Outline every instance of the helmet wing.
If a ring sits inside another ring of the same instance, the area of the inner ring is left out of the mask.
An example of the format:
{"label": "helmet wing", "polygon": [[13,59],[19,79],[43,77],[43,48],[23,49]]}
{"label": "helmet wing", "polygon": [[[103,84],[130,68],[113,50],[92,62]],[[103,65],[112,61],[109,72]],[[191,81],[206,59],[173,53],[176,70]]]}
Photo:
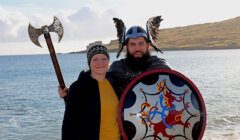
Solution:
{"label": "helmet wing", "polygon": [[157,52],[160,51],[161,53],[161,50],[157,48],[157,46],[156,42],[158,38],[160,23],[163,19],[162,20],[161,16],[156,16],[151,18],[147,21],[146,25],[147,33],[148,37],[151,42],[151,44],[153,47]]}
{"label": "helmet wing", "polygon": [[124,23],[121,19],[115,18],[113,18],[115,25],[115,26],[117,30],[117,35],[119,42],[119,49],[117,54],[117,58],[118,58],[121,52],[122,51],[125,44],[124,45],[125,37],[126,28],[124,24]]}

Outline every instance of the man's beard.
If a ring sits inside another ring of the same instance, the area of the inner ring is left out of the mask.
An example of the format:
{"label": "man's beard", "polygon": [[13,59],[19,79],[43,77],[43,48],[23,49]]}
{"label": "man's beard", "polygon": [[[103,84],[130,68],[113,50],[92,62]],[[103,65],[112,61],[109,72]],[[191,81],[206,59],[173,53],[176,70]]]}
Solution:
{"label": "man's beard", "polygon": [[142,57],[138,58],[136,58],[128,52],[128,51],[127,49],[126,62],[127,65],[131,70],[136,71],[142,71],[146,70],[151,63],[151,57],[149,52],[148,50],[145,54],[144,53]]}

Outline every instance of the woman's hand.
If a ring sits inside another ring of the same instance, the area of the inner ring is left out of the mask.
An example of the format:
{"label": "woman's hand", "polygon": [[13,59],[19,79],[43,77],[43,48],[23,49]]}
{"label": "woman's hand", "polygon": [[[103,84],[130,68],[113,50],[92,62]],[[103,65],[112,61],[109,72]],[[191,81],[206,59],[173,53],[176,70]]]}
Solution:
{"label": "woman's hand", "polygon": [[58,86],[58,91],[59,97],[63,98],[67,96],[68,92],[68,88],[66,87],[63,89],[60,88],[60,86]]}

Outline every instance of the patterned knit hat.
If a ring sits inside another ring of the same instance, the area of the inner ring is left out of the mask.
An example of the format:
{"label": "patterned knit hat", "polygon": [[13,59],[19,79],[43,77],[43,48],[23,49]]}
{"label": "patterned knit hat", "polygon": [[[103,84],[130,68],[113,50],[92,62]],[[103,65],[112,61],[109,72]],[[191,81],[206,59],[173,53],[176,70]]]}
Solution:
{"label": "patterned knit hat", "polygon": [[109,55],[108,51],[106,47],[101,45],[95,45],[93,46],[88,50],[87,55],[88,64],[90,67],[90,62],[92,58],[95,54],[102,54],[106,55],[109,60]]}

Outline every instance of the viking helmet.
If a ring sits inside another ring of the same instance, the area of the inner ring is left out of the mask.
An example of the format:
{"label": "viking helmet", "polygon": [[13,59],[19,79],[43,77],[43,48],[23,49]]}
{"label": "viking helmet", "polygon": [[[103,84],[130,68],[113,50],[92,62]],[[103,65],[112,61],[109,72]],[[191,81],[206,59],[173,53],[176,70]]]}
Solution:
{"label": "viking helmet", "polygon": [[119,41],[119,49],[116,57],[118,58],[120,54],[123,49],[123,48],[126,44],[126,43],[129,38],[144,37],[146,38],[157,52],[161,52],[161,50],[157,48],[157,46],[156,42],[158,38],[160,22],[164,19],[161,18],[161,16],[157,16],[149,19],[146,24],[146,32],[142,27],[138,26],[132,26],[131,29],[130,27],[126,33],[126,28],[123,21],[122,20],[117,18],[113,18],[114,22],[115,22],[115,26],[117,30],[117,34]]}
{"label": "viking helmet", "polygon": [[127,41],[130,37],[131,38],[143,37],[146,38],[148,41],[149,39],[147,33],[142,27],[138,26],[133,26],[126,32],[125,39],[125,43],[124,41],[125,45]]}

